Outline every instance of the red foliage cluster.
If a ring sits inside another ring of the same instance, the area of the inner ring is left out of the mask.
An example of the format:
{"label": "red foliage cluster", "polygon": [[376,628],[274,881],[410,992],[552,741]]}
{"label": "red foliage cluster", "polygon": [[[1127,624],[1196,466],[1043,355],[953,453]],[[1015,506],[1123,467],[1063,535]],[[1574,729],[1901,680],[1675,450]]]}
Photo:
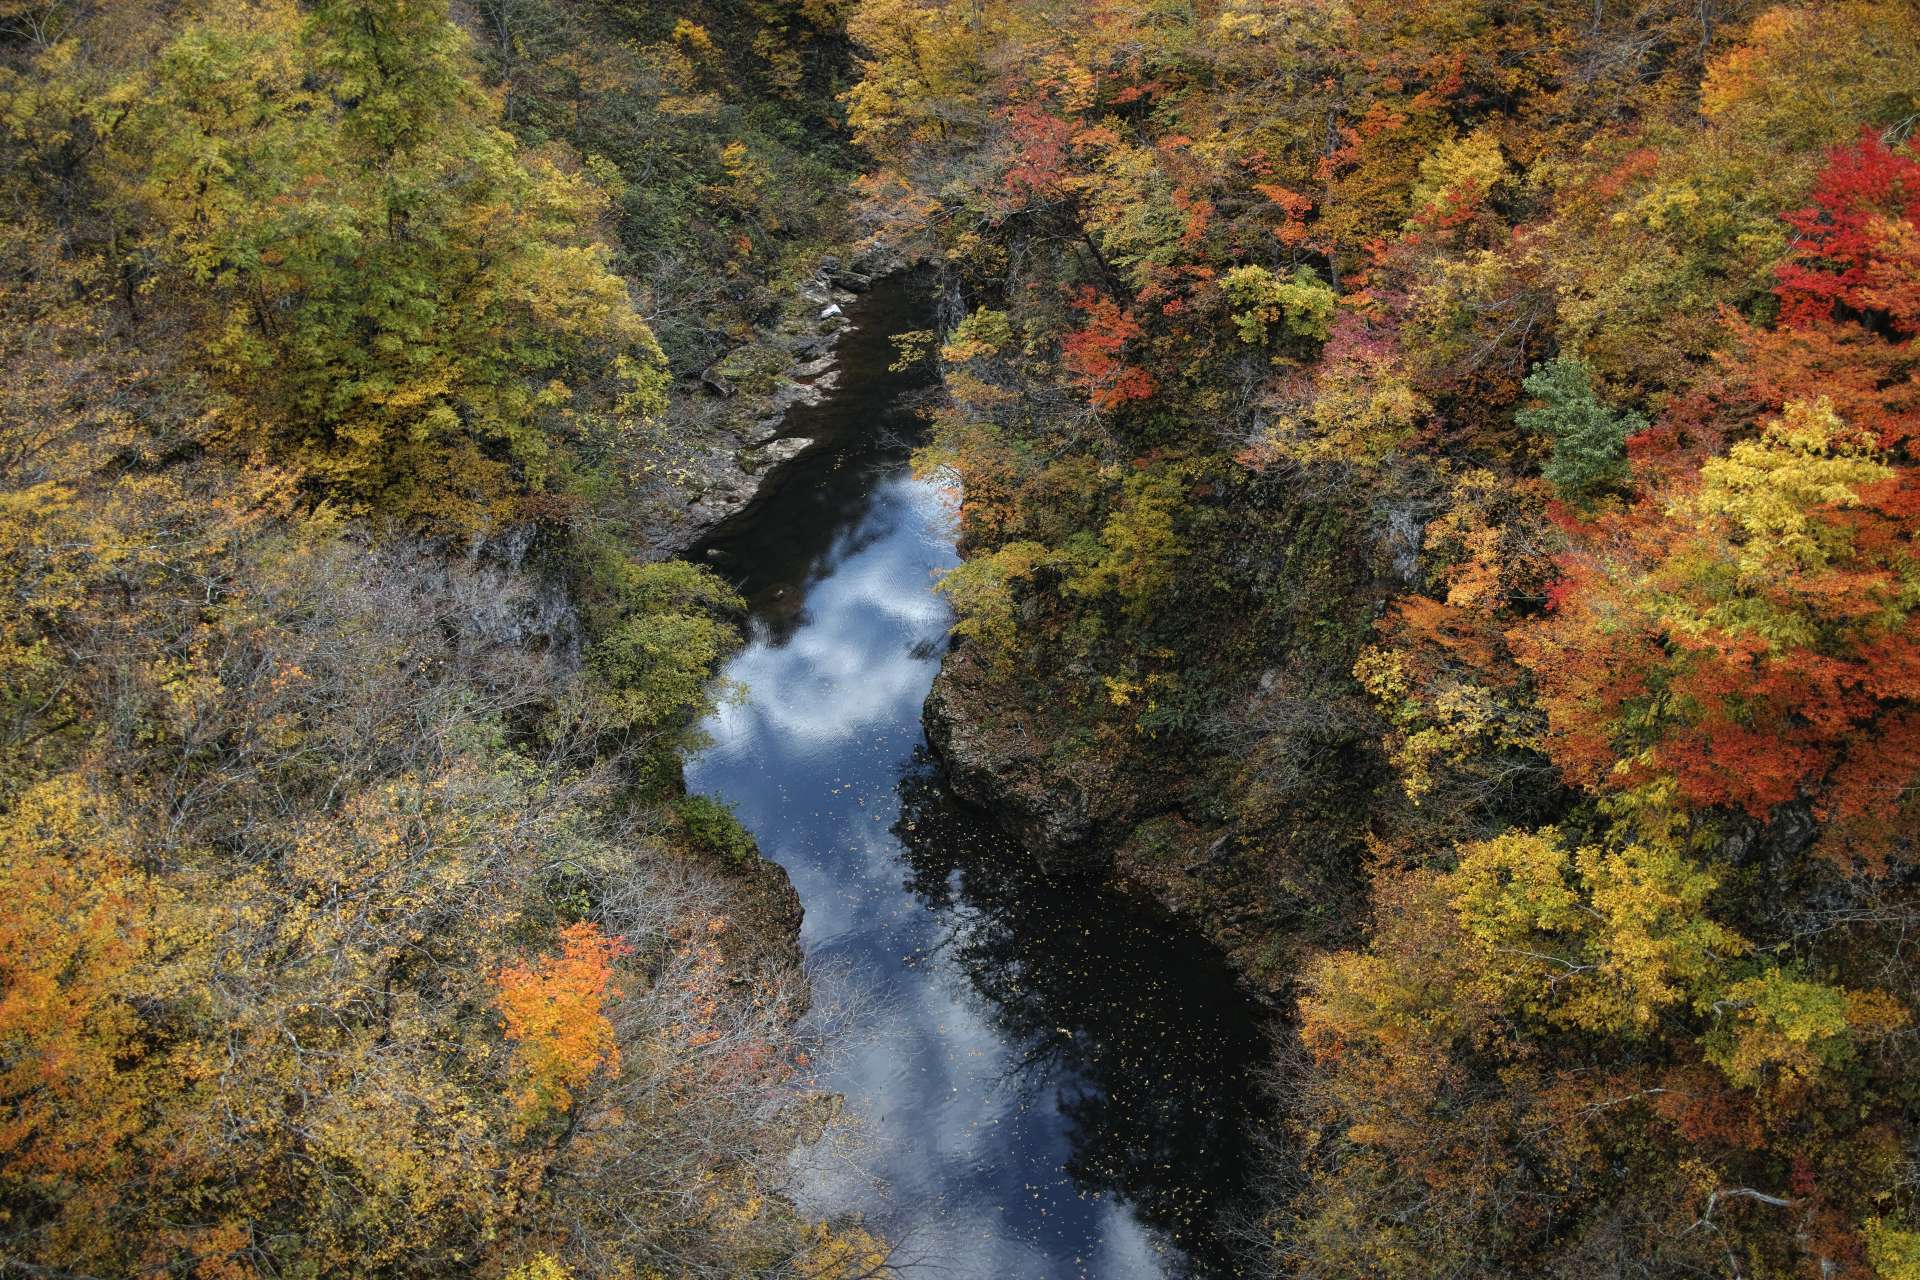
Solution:
{"label": "red foliage cluster", "polygon": [[1782,326],[1801,329],[1828,322],[1840,307],[1874,327],[1883,326],[1907,338],[1920,332],[1920,203],[1920,162],[1909,149],[1891,149],[1874,129],[1864,126],[1855,144],[1835,149],[1813,192],[1813,206],[1785,215],[1785,221],[1801,235],[1793,259],[1778,269]]}
{"label": "red foliage cluster", "polygon": [[1736,523],[1655,497],[1589,526],[1568,526],[1573,545],[1547,619],[1516,632],[1516,648],[1539,679],[1556,761],[1582,785],[1612,788],[1670,776],[1692,804],[1736,806],[1761,819],[1786,802],[1804,798],[1854,837],[1887,823],[1920,771],[1920,620],[1906,583],[1919,556],[1920,473],[1905,452],[1920,432],[1919,308],[1920,159],[1869,132],[1831,154],[1808,207],[1785,216],[1800,235],[1792,259],[1778,268],[1782,323],[1771,331],[1733,320],[1740,347],[1719,403],[1722,433],[1739,437],[1792,404],[1828,403],[1846,427],[1867,429],[1885,450],[1885,478],[1860,486],[1849,500],[1812,500],[1797,516],[1835,548],[1828,561],[1733,584],[1718,567],[1750,536]]}
{"label": "red foliage cluster", "polygon": [[1065,335],[1061,342],[1063,364],[1074,383],[1087,393],[1094,407],[1104,412],[1152,396],[1157,386],[1148,371],[1121,359],[1127,343],[1143,336],[1143,330],[1130,309],[1122,309],[1115,301],[1084,285],[1070,303],[1086,317],[1083,325]]}
{"label": "red foliage cluster", "polygon": [[1068,172],[1068,149],[1074,129],[1073,123],[1032,104],[1021,104],[1004,111],[1007,133],[1008,160],[1002,183],[1011,205],[1008,213],[1035,203],[1042,204],[1061,199],[1064,193],[1062,183]]}

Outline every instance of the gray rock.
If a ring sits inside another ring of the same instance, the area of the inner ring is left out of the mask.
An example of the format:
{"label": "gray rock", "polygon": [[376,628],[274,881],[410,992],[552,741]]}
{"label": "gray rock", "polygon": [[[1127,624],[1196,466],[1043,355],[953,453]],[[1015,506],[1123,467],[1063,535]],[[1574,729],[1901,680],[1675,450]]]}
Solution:
{"label": "gray rock", "polygon": [[563,575],[534,555],[539,530],[533,525],[513,526],[459,548],[436,542],[396,539],[381,548],[378,555],[391,561],[394,580],[419,584],[465,653],[538,655],[538,661],[563,671],[578,667],[584,632]]}
{"label": "gray rock", "polygon": [[1403,588],[1414,589],[1421,586],[1420,555],[1424,543],[1425,522],[1413,507],[1405,505],[1393,505],[1380,512],[1377,541],[1393,581]]}
{"label": "gray rock", "polygon": [[[675,477],[643,515],[646,542],[659,557],[682,553],[701,539],[706,532],[750,503],[778,462],[805,447],[805,440],[794,439],[771,450],[765,446],[781,436],[789,408],[820,403],[838,380],[832,354],[847,323],[836,303],[823,323],[804,302],[818,306],[833,301],[825,285],[803,287],[797,295],[804,303],[745,350],[774,351],[798,363],[748,382],[726,377],[727,359],[717,362],[706,371],[722,385],[716,388],[705,376],[690,380],[670,411],[674,436],[685,449],[674,461]],[[704,393],[691,391],[696,380]]]}
{"label": "gray rock", "polygon": [[750,476],[760,474],[771,468],[796,456],[811,443],[808,439],[797,437],[786,437],[772,440],[739,452],[736,456],[740,468]]}

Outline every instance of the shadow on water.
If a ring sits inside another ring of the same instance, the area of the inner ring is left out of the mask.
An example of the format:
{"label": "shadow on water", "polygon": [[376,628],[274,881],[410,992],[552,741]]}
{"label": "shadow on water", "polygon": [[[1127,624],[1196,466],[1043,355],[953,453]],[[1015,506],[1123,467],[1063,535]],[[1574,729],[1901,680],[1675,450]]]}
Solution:
{"label": "shadow on water", "polygon": [[1054,1091],[1072,1153],[1065,1167],[1081,1188],[1114,1194],[1213,1274],[1233,1274],[1231,1251],[1220,1238],[1222,1222],[1242,1207],[1260,1104],[1256,1068],[1265,1050],[1257,1016],[1237,987],[1224,959],[1152,905],[1080,883],[1049,880],[1005,836],[948,794],[923,753],[901,783],[904,813],[894,829],[910,871],[905,883],[947,927],[942,957],[984,1001],[996,1029],[1014,1049],[1023,1086]]}
{"label": "shadow on water", "polygon": [[889,277],[853,305],[854,326],[843,333],[836,347],[835,384],[819,404],[798,404],[789,411],[778,436],[806,438],[815,443],[776,470],[753,503],[720,524],[688,552],[729,578],[747,599],[754,612],[789,635],[812,577],[830,562],[834,541],[862,528],[882,480],[905,471],[911,451],[924,434],[917,407],[929,398],[935,380],[925,363],[896,371],[892,335],[933,324],[925,292],[902,277]]}
{"label": "shadow on water", "polygon": [[752,599],[750,642],[724,673],[749,691],[706,724],[714,745],[688,762],[689,787],[730,803],[766,853],[789,870],[806,910],[802,940],[811,958],[867,995],[828,1082],[864,1122],[860,1172],[803,1163],[795,1177],[811,1212],[861,1211],[935,1275],[974,1278],[1234,1276],[1222,1228],[1246,1187],[1260,1103],[1251,1072],[1262,1059],[1261,1022],[1214,949],[1150,905],[1092,883],[1049,881],[982,816],[952,802],[926,758],[919,711],[944,650],[948,613],[930,584],[955,563],[949,502],[905,470],[925,371],[889,372],[888,333],[930,325],[919,291],[898,280],[863,299],[841,350],[841,385],[819,406],[798,411],[791,428],[820,442],[791,463],[767,496],[696,549]]}

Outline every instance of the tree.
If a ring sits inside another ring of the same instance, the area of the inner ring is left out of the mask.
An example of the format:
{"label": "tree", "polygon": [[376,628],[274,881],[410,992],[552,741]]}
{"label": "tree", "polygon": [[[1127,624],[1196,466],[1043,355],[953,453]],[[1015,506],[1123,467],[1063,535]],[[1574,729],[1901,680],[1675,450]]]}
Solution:
{"label": "tree", "polygon": [[1907,148],[1890,148],[1875,129],[1863,126],[1859,139],[1849,146],[1835,148],[1813,188],[1813,206],[1786,215],[1785,221],[1802,236],[1792,259],[1778,268],[1781,323],[1791,329],[1833,320],[1838,310],[1871,326],[1882,325],[1900,339],[1920,335],[1920,298],[1914,230],[1920,226],[1920,160]]}
{"label": "tree", "polygon": [[1131,341],[1143,337],[1145,332],[1131,311],[1085,285],[1072,299],[1072,307],[1084,315],[1084,323],[1061,337],[1061,363],[1071,381],[1085,392],[1096,411],[1111,412],[1131,402],[1152,397],[1157,384],[1145,369],[1125,361],[1122,356]]}
{"label": "tree", "polygon": [[268,415],[266,435],[287,443],[319,479],[353,497],[455,524],[486,523],[515,489],[543,487],[553,470],[554,430],[588,400],[591,375],[625,381],[633,394],[622,403],[643,416],[661,408],[662,356],[592,232],[606,200],[589,179],[546,156],[521,152],[497,126],[497,108],[462,76],[466,39],[448,22],[444,0],[339,0],[303,14],[278,0],[195,21],[117,93],[126,118],[110,135],[122,198],[152,215],[154,250],[219,304],[206,338],[220,377]]}
{"label": "tree", "polygon": [[1575,357],[1561,356],[1537,366],[1524,382],[1525,390],[1542,404],[1519,411],[1515,423],[1529,433],[1548,437],[1553,441],[1552,456],[1541,472],[1563,498],[1585,504],[1608,492],[1624,489],[1630,480],[1625,443],[1628,437],[1647,428],[1648,422],[1641,415],[1617,412],[1602,404],[1594,394],[1587,365]]}
{"label": "tree", "polygon": [[646,735],[681,731],[709,703],[709,682],[721,658],[736,641],[737,632],[722,617],[743,607],[739,597],[709,571],[678,560],[649,564],[617,563],[597,638],[586,653],[591,721],[606,729]]}
{"label": "tree", "polygon": [[[0,190],[12,211],[0,248],[0,926],[0,1269],[50,1275],[422,1277],[479,1274],[744,1274],[799,1270],[824,1240],[777,1192],[806,1094],[798,1013],[806,986],[781,932],[714,929],[759,899],[689,845],[738,837],[674,812],[673,753],[731,636],[732,592],[689,564],[655,565],[631,533],[634,436],[663,403],[665,372],[601,237],[615,161],[576,158],[551,135],[511,138],[447,4],[432,1],[0,6]],[[628,66],[607,25],[645,17],[558,0],[580,44]],[[837,1226],[816,1271],[865,1266],[884,1245]],[[609,669],[633,687],[609,690],[572,658],[619,630]],[[527,539],[460,536],[511,518]],[[667,129],[662,149],[706,147],[696,130]]]}
{"label": "tree", "polygon": [[570,1108],[576,1092],[598,1072],[618,1075],[621,1056],[604,1006],[618,998],[614,963],[629,950],[621,939],[604,935],[596,925],[582,921],[560,931],[561,953],[504,968],[495,976],[504,1037],[516,1044],[516,1067],[522,1082],[517,1105],[530,1123]]}
{"label": "tree", "polygon": [[1334,292],[1306,267],[1296,268],[1291,278],[1281,279],[1259,265],[1244,265],[1230,269],[1220,277],[1219,287],[1235,310],[1232,317],[1241,341],[1250,345],[1266,345],[1277,325],[1279,336],[1295,347],[1328,340],[1336,303]]}
{"label": "tree", "polygon": [[1067,593],[1087,597],[1117,594],[1128,615],[1144,620],[1174,586],[1180,566],[1190,552],[1177,529],[1184,479],[1178,467],[1135,471],[1123,480],[1121,498],[1101,529],[1098,541],[1085,549],[1063,584]]}
{"label": "tree", "polygon": [[1726,959],[1745,953],[1749,944],[1706,913],[1718,876],[1669,848],[1632,844],[1612,852],[1593,845],[1569,852],[1556,828],[1514,833],[1461,848],[1457,867],[1438,883],[1457,913],[1464,936],[1481,957],[1482,981],[1504,1006],[1591,1031],[1638,1036],[1652,1032],[1663,1013],[1716,989]]}
{"label": "tree", "polygon": [[174,946],[173,895],[158,887],[142,892],[109,803],[90,793],[82,777],[67,775],[46,780],[16,798],[0,822],[0,865],[5,871],[9,902],[0,913],[0,1120],[0,1199],[49,1224],[57,1249],[82,1258],[110,1245],[110,1218],[134,1158],[128,1144],[142,1129],[142,1110],[165,1085],[143,1045],[135,1001],[163,994],[141,953]]}
{"label": "tree", "polygon": [[1769,968],[1762,973],[1732,984],[1716,1004],[1727,1016],[1709,1039],[1707,1055],[1736,1086],[1766,1088],[1787,1093],[1799,1092],[1850,1062],[1862,1041],[1878,1038],[1902,1026],[1909,1017],[1898,1001],[1882,992],[1850,992],[1797,975],[1784,968]]}
{"label": "tree", "polygon": [[1885,463],[1871,439],[1840,420],[1826,400],[1793,403],[1760,434],[1701,466],[1696,487],[1668,506],[1665,524],[1652,524],[1643,510],[1605,526],[1613,537],[1569,558],[1554,617],[1513,632],[1515,646],[1540,683],[1557,759],[1582,783],[1618,788],[1670,776],[1693,804],[1732,803],[1759,817],[1797,796],[1825,794],[1856,818],[1884,817],[1900,786],[1863,807],[1844,780],[1857,770],[1860,734],[1877,720],[1893,738],[1893,750],[1880,758],[1905,770],[1904,707],[1918,694],[1907,653],[1920,600],[1907,577],[1901,473]]}
{"label": "tree", "polygon": [[1854,144],[1835,148],[1815,182],[1810,205],[1785,216],[1798,235],[1792,255],[1777,268],[1775,291],[1781,309],[1780,324],[1771,330],[1736,324],[1744,358],[1731,373],[1736,389],[1767,404],[1825,396],[1848,421],[1875,434],[1884,448],[1909,450],[1920,433],[1920,293],[1920,162],[1908,147],[1890,148],[1875,131],[1866,130]]}

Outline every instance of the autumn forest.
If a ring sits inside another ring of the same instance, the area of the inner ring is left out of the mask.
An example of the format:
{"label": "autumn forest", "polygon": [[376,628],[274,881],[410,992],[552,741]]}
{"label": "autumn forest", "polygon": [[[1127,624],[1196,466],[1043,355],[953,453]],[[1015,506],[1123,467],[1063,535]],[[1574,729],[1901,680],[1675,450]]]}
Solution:
{"label": "autumn forest", "polygon": [[[956,561],[926,596],[949,634],[911,700],[952,801],[1019,850],[1013,875],[1102,888],[1199,937],[1261,1024],[1245,1068],[1262,1098],[1228,1211],[1155,1253],[1166,1277],[1920,1280],[1920,5],[1899,0],[0,0],[0,1259],[0,1278],[476,1277],[507,1280],[974,1275],[873,1208],[815,1208],[794,1152],[833,1149],[853,1168],[887,1135],[832,1065],[858,1053],[860,972],[823,977],[805,876],[684,773],[743,694],[733,655],[809,624],[705,543],[807,479],[780,424],[859,381],[860,299],[885,285],[928,318],[884,337],[918,427],[905,483],[948,496]],[[1036,1033],[1069,1057],[1078,1031],[1050,1009]]]}

